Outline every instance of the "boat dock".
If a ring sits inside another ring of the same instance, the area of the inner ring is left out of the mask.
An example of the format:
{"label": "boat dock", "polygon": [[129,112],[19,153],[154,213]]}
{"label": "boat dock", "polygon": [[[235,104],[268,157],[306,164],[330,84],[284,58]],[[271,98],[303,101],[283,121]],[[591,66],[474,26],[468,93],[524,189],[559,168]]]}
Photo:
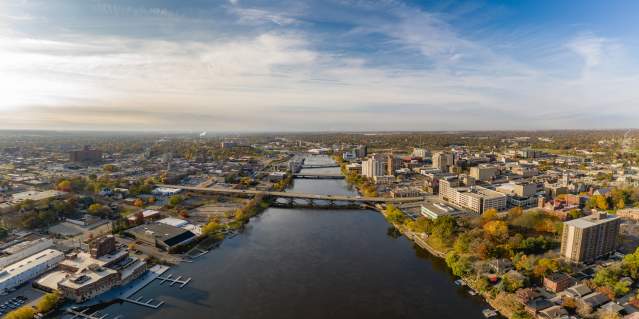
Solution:
{"label": "boat dock", "polygon": [[154,303],[154,299],[149,299],[145,301],[142,301],[143,297],[141,296],[136,299],[127,298],[123,298],[122,300],[127,302],[154,309],[157,309],[165,303],[164,301],[159,301],[156,303]]}
{"label": "boat dock", "polygon": [[123,300],[128,299],[149,284],[154,280],[159,277],[166,272],[169,268],[168,266],[160,265],[155,265],[148,270],[147,273],[137,280],[136,280],[134,284],[127,289],[120,293],[119,298]]}
{"label": "boat dock", "polygon": [[183,276],[173,277],[173,275],[169,274],[169,275],[164,277],[160,276],[159,276],[154,279],[161,280],[160,285],[164,284],[166,282],[170,282],[169,286],[172,286],[176,284],[179,284],[179,288],[183,288],[185,286],[191,281],[190,277],[183,280],[182,281]]}
{"label": "boat dock", "polygon": [[80,318],[85,319],[104,319],[109,316],[107,315],[109,314],[102,314],[98,312],[95,312],[90,314],[88,313],[89,309],[90,308],[87,308],[81,311],[74,310],[74,309],[69,308],[65,311],[72,315],[71,319],[76,319]]}

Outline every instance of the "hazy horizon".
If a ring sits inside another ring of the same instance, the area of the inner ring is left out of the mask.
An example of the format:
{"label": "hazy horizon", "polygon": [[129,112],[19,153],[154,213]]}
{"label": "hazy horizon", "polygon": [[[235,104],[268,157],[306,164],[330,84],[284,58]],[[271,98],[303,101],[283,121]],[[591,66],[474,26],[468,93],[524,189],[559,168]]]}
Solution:
{"label": "hazy horizon", "polygon": [[120,1],[27,0],[0,2],[0,130],[102,131],[247,133],[272,132],[358,132],[531,131],[567,129],[632,129],[639,120],[639,58],[639,25],[635,21],[639,3],[631,1],[600,2],[596,1],[449,1],[244,1]]}

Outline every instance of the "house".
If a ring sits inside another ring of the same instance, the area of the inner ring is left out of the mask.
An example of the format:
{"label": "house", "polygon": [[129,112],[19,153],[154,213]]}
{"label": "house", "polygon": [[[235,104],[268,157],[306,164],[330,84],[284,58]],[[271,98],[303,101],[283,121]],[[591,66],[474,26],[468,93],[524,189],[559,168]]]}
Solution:
{"label": "house", "polygon": [[594,292],[592,293],[587,295],[581,298],[582,301],[589,304],[593,309],[598,307],[608,302],[609,300],[608,296],[604,294],[598,292]]}
{"label": "house", "polygon": [[543,286],[549,291],[556,293],[560,292],[564,290],[569,287],[573,286],[575,283],[575,279],[572,277],[564,273],[555,273],[544,277]]}
{"label": "house", "polygon": [[539,310],[538,317],[538,318],[549,319],[554,319],[567,318],[568,314],[568,312],[563,307],[555,305],[540,311]]}
{"label": "house", "polygon": [[580,298],[587,295],[591,293],[592,291],[587,285],[583,284],[580,284],[573,286],[566,289],[567,294],[572,297],[575,298]]}
{"label": "house", "polygon": [[505,258],[500,258],[502,259],[494,259],[488,262],[488,266],[489,266],[491,270],[498,274],[502,274],[505,273],[510,270],[513,269],[513,265],[511,261],[510,260]]}
{"label": "house", "polygon": [[601,307],[599,311],[613,313],[619,313],[624,310],[624,307],[614,302],[610,301],[602,306]]}
{"label": "house", "polygon": [[535,289],[531,288],[519,288],[515,293],[516,296],[519,302],[524,305],[530,301],[538,297],[540,295],[539,294]]}
{"label": "house", "polygon": [[524,309],[525,307],[525,311],[532,315],[534,317],[541,311],[545,309],[549,308],[553,306],[553,303],[552,303],[546,299],[542,298],[538,298],[532,300],[525,304]]}

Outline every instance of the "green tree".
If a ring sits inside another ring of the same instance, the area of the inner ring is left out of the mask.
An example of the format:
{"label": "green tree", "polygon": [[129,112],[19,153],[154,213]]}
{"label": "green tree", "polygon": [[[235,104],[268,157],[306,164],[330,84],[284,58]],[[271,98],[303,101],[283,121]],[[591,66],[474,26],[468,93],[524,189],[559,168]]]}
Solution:
{"label": "green tree", "polygon": [[472,271],[472,267],[470,262],[468,258],[460,255],[454,252],[449,252],[445,259],[446,263],[452,272],[456,276],[463,277],[469,275]]}
{"label": "green tree", "polygon": [[174,195],[170,197],[168,201],[171,206],[176,206],[182,203],[184,199],[181,195]]}

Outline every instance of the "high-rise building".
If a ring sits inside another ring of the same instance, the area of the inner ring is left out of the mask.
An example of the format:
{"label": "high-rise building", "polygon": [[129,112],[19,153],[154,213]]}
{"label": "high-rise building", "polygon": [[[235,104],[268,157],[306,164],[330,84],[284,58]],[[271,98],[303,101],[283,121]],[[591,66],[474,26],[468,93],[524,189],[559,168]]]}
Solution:
{"label": "high-rise building", "polygon": [[413,157],[421,158],[422,159],[426,158],[430,156],[430,152],[426,149],[422,148],[414,148],[412,154]]}
{"label": "high-rise building", "polygon": [[497,174],[497,169],[495,166],[491,165],[483,164],[479,164],[481,165],[475,166],[470,168],[470,176],[476,179],[477,180],[484,181],[488,181],[494,178]]}
{"label": "high-rise building", "polygon": [[92,149],[87,145],[81,150],[77,150],[69,152],[69,158],[71,162],[99,162],[102,158],[102,151],[98,150]]}
{"label": "high-rise building", "polygon": [[388,154],[390,155],[387,155],[386,163],[387,175],[392,176],[396,175],[396,171],[400,169],[401,169],[402,164],[402,160],[394,155],[392,154]]}
{"label": "high-rise building", "polygon": [[374,153],[370,158],[362,162],[362,175],[366,177],[372,178],[376,176],[382,176],[386,175],[384,158],[380,155]]}
{"label": "high-rise building", "polygon": [[600,257],[607,255],[615,251],[618,243],[618,237],[621,220],[619,217],[596,211],[592,215],[564,222],[561,247],[561,256],[570,261],[581,263],[589,263]]}
{"label": "high-rise building", "polygon": [[448,172],[450,165],[451,167],[454,163],[453,158],[453,154],[452,154],[448,152],[434,152],[432,158],[432,166],[433,168],[437,168],[444,172]]}
{"label": "high-rise building", "polygon": [[363,158],[367,156],[367,146],[365,145],[360,145],[356,147],[353,150],[357,158]]}

